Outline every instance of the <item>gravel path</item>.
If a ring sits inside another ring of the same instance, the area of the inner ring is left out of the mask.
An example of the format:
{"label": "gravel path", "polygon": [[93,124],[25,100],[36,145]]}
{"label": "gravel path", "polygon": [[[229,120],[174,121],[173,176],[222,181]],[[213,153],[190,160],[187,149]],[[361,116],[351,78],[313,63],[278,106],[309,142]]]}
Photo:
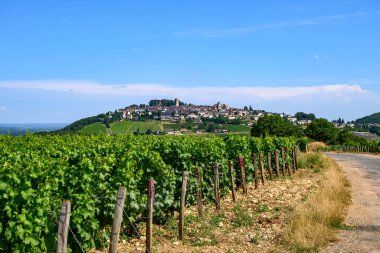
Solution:
{"label": "gravel path", "polygon": [[352,204],[349,208],[345,224],[351,226],[353,230],[342,230],[339,234],[338,241],[321,251],[322,253],[361,252],[380,253],[380,157],[376,156],[356,154],[348,154],[326,153],[326,155],[332,157],[340,164],[351,183],[352,187]]}

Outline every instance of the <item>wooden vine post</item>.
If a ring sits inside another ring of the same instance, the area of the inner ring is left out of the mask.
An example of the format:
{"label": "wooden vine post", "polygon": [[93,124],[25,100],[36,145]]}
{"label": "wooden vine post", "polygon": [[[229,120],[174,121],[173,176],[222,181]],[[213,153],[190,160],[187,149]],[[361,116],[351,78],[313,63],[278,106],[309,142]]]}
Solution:
{"label": "wooden vine post", "polygon": [[61,211],[59,221],[58,229],[57,244],[57,248],[56,252],[59,253],[66,253],[67,251],[68,234],[69,228],[70,219],[71,211],[71,202],[68,200],[63,200],[62,206],[61,207]]}
{"label": "wooden vine post", "polygon": [[254,177],[255,189],[259,189],[258,188],[259,183],[258,182],[259,178],[258,180],[258,175],[257,171],[258,171],[257,161],[257,157],[256,153],[253,153],[252,156],[253,156],[253,160],[252,163],[253,161],[254,173]]}
{"label": "wooden vine post", "polygon": [[236,186],[234,176],[234,167],[233,162],[231,159],[229,162],[230,177],[231,185],[231,189],[233,202],[236,202]]}
{"label": "wooden vine post", "polygon": [[282,166],[282,173],[284,177],[286,173],[285,174],[286,169],[285,156],[284,148],[282,146],[281,150]]}
{"label": "wooden vine post", "polygon": [[152,241],[153,219],[154,191],[155,193],[154,184],[154,180],[152,179],[150,179],[148,183],[148,191],[147,210],[146,230],[146,253],[151,253],[152,251]]}
{"label": "wooden vine post", "polygon": [[242,156],[241,156],[240,155],[238,159],[241,172],[241,181],[243,189],[243,194],[247,194],[246,176],[245,168],[244,159]]}
{"label": "wooden vine post", "polygon": [[261,180],[263,185],[265,184],[265,180],[264,167],[264,160],[263,153],[260,153],[260,166],[261,176]]}
{"label": "wooden vine post", "polygon": [[296,164],[295,166],[296,162],[296,158],[295,155],[296,157],[295,152],[295,148],[293,148],[292,151],[292,169],[294,174],[296,171]]}
{"label": "wooden vine post", "polygon": [[197,204],[198,214],[200,218],[201,216],[202,218],[204,209],[203,206],[202,190],[202,178],[199,167],[196,167],[195,173],[196,179],[196,188]]}
{"label": "wooden vine post", "polygon": [[118,248],[118,244],[120,233],[121,223],[122,221],[123,211],[126,195],[126,188],[121,186],[118,191],[115,207],[114,214],[112,230],[110,241],[109,253],[116,253]]}
{"label": "wooden vine post", "polygon": [[273,176],[272,170],[271,159],[271,152],[269,151],[268,150],[267,157],[268,171],[270,179],[271,181]]}
{"label": "wooden vine post", "polygon": [[275,166],[276,176],[278,177],[280,176],[279,167],[280,167],[279,164],[279,156],[277,148],[275,151]]}
{"label": "wooden vine post", "polygon": [[220,195],[219,186],[219,165],[220,164],[216,163],[214,165],[214,193],[216,209],[217,210],[219,211],[220,209]]}
{"label": "wooden vine post", "polygon": [[297,145],[295,148],[295,169],[298,170],[298,157],[299,149]]}
{"label": "wooden vine post", "polygon": [[183,240],[184,236],[184,226],[185,216],[186,198],[187,185],[188,177],[188,171],[183,171],[182,176],[182,181],[181,196],[180,203],[179,222],[179,229],[178,231],[180,240]]}
{"label": "wooden vine post", "polygon": [[[289,168],[293,165],[291,164],[287,164],[286,168],[287,166],[288,175],[291,176],[292,175],[291,170],[291,168]],[[287,154],[289,150],[288,151],[288,147],[285,147],[285,157],[286,155]]]}

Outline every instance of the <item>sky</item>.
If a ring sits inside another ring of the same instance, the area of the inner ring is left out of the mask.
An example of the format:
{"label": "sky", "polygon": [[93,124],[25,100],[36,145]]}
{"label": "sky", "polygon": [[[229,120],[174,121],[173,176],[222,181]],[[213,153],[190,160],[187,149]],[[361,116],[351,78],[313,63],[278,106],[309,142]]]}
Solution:
{"label": "sky", "polygon": [[142,0],[136,1],[60,0],[36,0],[32,1],[0,0],[0,123],[69,123],[84,117],[88,117],[134,104],[148,103],[150,99],[177,98],[184,102],[196,104],[214,104],[219,101],[238,108],[251,105],[255,109],[292,114],[301,111],[332,120],[342,116],[347,122],[380,111],[380,2],[376,0],[228,0]]}

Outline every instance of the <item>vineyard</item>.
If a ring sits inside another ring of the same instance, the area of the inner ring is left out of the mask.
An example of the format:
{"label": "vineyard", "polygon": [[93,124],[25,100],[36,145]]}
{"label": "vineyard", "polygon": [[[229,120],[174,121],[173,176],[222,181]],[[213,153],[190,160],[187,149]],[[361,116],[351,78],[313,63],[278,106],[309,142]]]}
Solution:
{"label": "vineyard", "polygon": [[380,141],[372,140],[364,140],[360,142],[350,142],[343,145],[333,145],[326,147],[320,148],[320,151],[332,151],[349,152],[370,153],[380,153]]}
{"label": "vineyard", "polygon": [[[254,175],[252,154],[273,153],[282,148],[291,151],[297,144],[302,151],[306,148],[307,139],[268,137],[264,138],[230,135],[223,137],[171,136],[84,136],[80,135],[44,136],[27,135],[22,137],[0,136],[0,251],[13,252],[49,252],[55,250],[57,238],[57,223],[62,200],[67,199],[72,202],[70,228],[80,242],[84,250],[103,247],[110,236],[115,204],[115,197],[120,186],[126,187],[126,196],[124,210],[126,223],[132,224],[141,222],[147,211],[147,188],[149,179],[153,178],[155,182],[154,209],[154,222],[163,222],[175,211],[179,209],[183,171],[189,171],[189,176],[186,205],[194,205],[196,201],[196,178],[195,171],[200,171],[203,180],[202,191],[204,201],[214,201],[213,183],[214,177],[213,164],[219,164],[220,182],[220,195],[225,195],[231,188],[231,182],[229,178],[229,160],[234,161],[237,168],[237,157],[242,156],[245,162],[247,182],[252,182]],[[78,251],[78,244],[70,237],[68,247],[73,251]],[[290,152],[285,152],[284,162],[288,165],[292,164],[292,156]],[[269,161],[275,163],[274,155]],[[279,162],[282,167],[283,160]]]}

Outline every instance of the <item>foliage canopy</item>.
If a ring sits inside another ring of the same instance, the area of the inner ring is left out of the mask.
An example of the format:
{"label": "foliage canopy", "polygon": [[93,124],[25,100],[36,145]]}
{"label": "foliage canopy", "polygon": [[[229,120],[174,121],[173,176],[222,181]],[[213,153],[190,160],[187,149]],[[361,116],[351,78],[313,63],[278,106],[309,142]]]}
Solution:
{"label": "foliage canopy", "polygon": [[256,124],[253,125],[251,131],[251,136],[259,137],[262,136],[264,137],[269,136],[278,136],[282,137],[289,136],[295,136],[300,137],[304,135],[302,128],[294,125],[285,119],[278,115],[266,115],[259,118]]}

